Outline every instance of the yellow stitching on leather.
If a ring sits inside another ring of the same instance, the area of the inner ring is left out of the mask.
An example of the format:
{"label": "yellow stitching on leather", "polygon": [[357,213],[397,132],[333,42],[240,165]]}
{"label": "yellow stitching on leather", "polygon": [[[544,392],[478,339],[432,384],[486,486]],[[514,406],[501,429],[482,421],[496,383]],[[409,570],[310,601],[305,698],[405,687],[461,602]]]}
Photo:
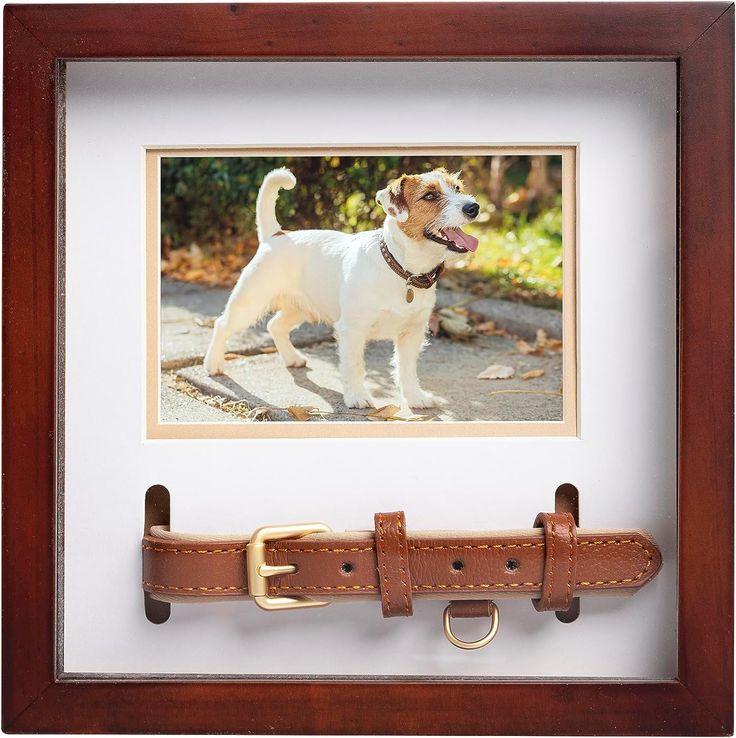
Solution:
{"label": "yellow stitching on leather", "polygon": [[486,544],[448,545],[426,546],[409,545],[412,550],[446,550],[469,549],[502,549],[509,548],[532,547],[544,547],[545,543],[539,543],[507,544]]}
{"label": "yellow stitching on leather", "polygon": [[179,554],[218,554],[239,553],[246,552],[245,548],[220,549],[208,550],[181,549],[157,547],[143,545],[142,548],[146,550]]}
{"label": "yellow stitching on leather", "polygon": [[508,587],[513,588],[525,586],[541,587],[543,582],[521,582],[519,583],[493,583],[471,584],[452,584],[448,585],[444,584],[416,585],[412,585],[413,590],[422,588],[427,589],[432,589],[437,588],[442,589],[453,588],[451,589],[482,588],[484,589],[497,587],[504,588]]}
{"label": "yellow stitching on leather", "polygon": [[[385,611],[390,611],[389,582],[386,572],[386,561],[383,531],[383,519],[381,514],[379,513],[377,517],[378,527],[378,540],[376,546],[377,557],[379,554],[381,559],[380,563],[382,572],[379,576],[383,579],[384,585],[381,589],[381,594],[384,605]],[[379,552],[378,545],[380,543],[381,552]]]}
{"label": "yellow stitching on leather", "polygon": [[[524,582],[520,583],[503,583],[481,584],[462,584],[446,585],[442,584],[428,585],[412,585],[412,589],[433,589],[437,588],[442,589],[452,588],[454,589],[504,587],[541,586],[541,583],[533,582]],[[374,590],[379,587],[372,585],[334,586],[287,586],[281,585],[273,588],[276,590],[285,590],[289,591],[294,590]]]}
{"label": "yellow stitching on leather", "polygon": [[144,581],[143,585],[156,589],[169,590],[194,591],[247,591],[247,587],[233,587],[235,586],[227,587],[187,587],[179,586],[161,585],[150,582]]}
{"label": "yellow stitching on leather", "polygon": [[569,551],[566,594],[565,603],[568,607],[564,608],[567,610],[569,607],[573,584],[572,579],[573,553],[573,526],[568,517],[567,521],[568,533]]}
{"label": "yellow stitching on leather", "polygon": [[[643,570],[634,577],[614,580],[581,581],[576,583],[575,587],[582,587],[633,583],[643,577],[651,567],[653,559],[651,551],[639,541],[631,539],[600,539],[592,541],[578,541],[578,546],[591,545],[618,545],[633,544],[644,550],[648,558],[647,563]],[[521,583],[504,583],[452,585],[433,584],[425,585],[412,585],[412,589],[480,588],[534,586],[542,586],[541,582],[523,582]],[[455,546],[430,546],[424,547],[410,546],[415,550],[475,549],[532,547],[544,546],[544,543],[528,543],[526,544],[487,544]],[[143,545],[143,549],[161,552],[202,554],[229,553],[240,553],[246,549],[229,549],[203,550],[162,548]],[[362,548],[335,548],[301,549],[278,548],[268,549],[273,552],[277,551],[310,553],[315,552],[333,552],[337,553],[367,551],[372,551],[374,546]],[[159,585],[149,582],[143,582],[143,585],[166,590],[201,591],[247,591],[247,588],[239,587],[215,588],[202,587],[178,587]],[[280,586],[273,588],[277,590],[295,590],[302,589],[331,590],[335,589],[370,590],[376,589],[374,585],[356,586],[351,587],[339,586],[312,587]]]}
{"label": "yellow stitching on leather", "polygon": [[349,585],[327,586],[296,586],[280,585],[274,587],[274,590],[289,590],[287,591],[296,590],[374,590],[378,587],[374,585]]}
{"label": "yellow stitching on leather", "polygon": [[[629,539],[620,541],[614,539],[607,541],[593,541],[591,545],[608,544],[616,545],[629,544],[633,544],[639,546],[646,554],[648,558],[646,565],[642,571],[634,577],[617,580],[599,580],[594,582],[586,581],[577,582],[576,586],[590,586],[601,585],[622,584],[635,582],[645,575],[651,566],[653,559],[651,551],[639,542],[634,540]],[[578,545],[584,545],[589,542],[583,542]]]}
{"label": "yellow stitching on leather", "polygon": [[401,522],[401,517],[400,514],[397,523],[397,527],[399,534],[399,555],[402,589],[405,606],[405,611],[408,616],[410,613],[409,597],[411,590],[407,588],[406,566],[404,562],[403,551],[403,545],[406,541]]}
{"label": "yellow stitching on leather", "polygon": [[[445,550],[468,549],[496,549],[534,547],[542,547],[546,544],[542,543],[504,544],[479,544],[424,546],[410,545],[409,548],[413,550]],[[334,553],[363,552],[373,551],[375,547],[371,545],[366,547],[336,548],[325,547],[319,548],[289,548],[285,547],[279,548],[275,547],[269,548],[269,552],[301,553],[324,552]],[[239,553],[245,552],[245,548],[203,550],[168,548],[143,545],[142,549],[151,551],[192,554]],[[590,545],[633,544],[647,550],[640,542],[630,539],[619,540],[615,539],[606,539],[591,541],[579,541],[578,546]]]}
{"label": "yellow stitching on leather", "polygon": [[546,529],[546,522],[549,522],[550,536],[549,567],[545,566],[545,573],[549,573],[546,601],[546,606],[548,610],[550,607],[553,587],[554,575],[554,556],[555,542],[556,538],[554,521],[547,517],[545,520],[545,531]]}
{"label": "yellow stitching on leather", "polygon": [[280,548],[273,547],[268,549],[270,553],[279,552],[292,553],[296,552],[300,553],[323,552],[337,553],[356,552],[364,552],[373,551],[375,547],[371,545],[367,547],[341,548],[289,548],[286,547]]}

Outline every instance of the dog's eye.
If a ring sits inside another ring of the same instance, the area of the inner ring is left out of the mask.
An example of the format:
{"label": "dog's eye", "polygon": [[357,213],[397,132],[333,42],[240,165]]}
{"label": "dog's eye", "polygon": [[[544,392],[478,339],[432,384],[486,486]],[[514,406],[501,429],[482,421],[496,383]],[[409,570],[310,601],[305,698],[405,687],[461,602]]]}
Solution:
{"label": "dog's eye", "polygon": [[455,192],[460,192],[461,190],[461,189],[460,185],[456,185],[455,188]]}
{"label": "dog's eye", "polygon": [[437,193],[433,192],[429,192],[424,195],[422,199],[429,201],[432,201],[438,199]]}

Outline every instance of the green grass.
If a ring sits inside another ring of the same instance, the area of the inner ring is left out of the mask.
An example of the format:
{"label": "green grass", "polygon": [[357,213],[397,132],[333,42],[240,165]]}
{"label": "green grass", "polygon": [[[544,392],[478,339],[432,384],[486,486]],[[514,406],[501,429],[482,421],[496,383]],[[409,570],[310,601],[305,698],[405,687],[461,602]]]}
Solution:
{"label": "green grass", "polygon": [[494,296],[525,301],[548,307],[561,308],[562,292],[562,212],[560,206],[554,206],[531,219],[524,214],[517,216],[506,214],[498,225],[492,222],[492,215],[486,218],[487,222],[466,229],[481,240],[479,248],[472,258],[461,266],[462,270],[488,279]]}

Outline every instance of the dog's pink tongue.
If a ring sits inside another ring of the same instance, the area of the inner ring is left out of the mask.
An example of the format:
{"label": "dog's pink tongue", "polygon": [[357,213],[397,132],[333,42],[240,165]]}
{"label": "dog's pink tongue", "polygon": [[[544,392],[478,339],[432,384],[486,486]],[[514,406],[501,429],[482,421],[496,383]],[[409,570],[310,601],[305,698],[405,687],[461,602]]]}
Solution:
{"label": "dog's pink tongue", "polygon": [[444,229],[447,237],[458,245],[472,252],[477,250],[479,243],[478,239],[466,233],[461,228],[447,228],[449,229]]}

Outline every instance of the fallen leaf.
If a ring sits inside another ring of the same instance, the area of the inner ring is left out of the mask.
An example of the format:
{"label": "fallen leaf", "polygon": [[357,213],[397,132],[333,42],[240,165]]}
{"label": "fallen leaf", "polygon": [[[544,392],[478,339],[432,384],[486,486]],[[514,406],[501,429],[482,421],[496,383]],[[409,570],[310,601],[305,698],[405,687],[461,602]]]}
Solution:
{"label": "fallen leaf", "polygon": [[535,369],[523,373],[520,375],[521,379],[526,380],[539,377],[545,374],[544,369]]}
{"label": "fallen leaf", "polygon": [[513,377],[515,372],[514,368],[512,367],[494,364],[486,368],[484,371],[477,375],[477,379],[508,379]]}
{"label": "fallen leaf", "polygon": [[271,420],[270,413],[271,408],[264,406],[259,406],[249,411],[246,416],[248,420],[255,422],[263,422]]}
{"label": "fallen leaf", "polygon": [[537,346],[553,350],[560,350],[562,346],[562,342],[561,340],[549,338],[545,330],[541,328],[537,330],[536,339]]}
{"label": "fallen leaf", "polygon": [[199,326],[204,327],[210,328],[214,327],[215,318],[209,317],[211,318],[205,318],[195,317],[194,320],[195,324]]}
{"label": "fallen leaf", "polygon": [[475,328],[476,333],[483,335],[493,335],[496,331],[496,325],[494,321],[486,321],[476,325]]}
{"label": "fallen leaf", "polygon": [[387,405],[372,411],[374,412],[369,413],[367,417],[378,420],[385,420],[393,417],[400,411],[400,407],[395,405]]}
{"label": "fallen leaf", "polygon": [[466,316],[460,314],[450,309],[442,309],[438,311],[439,324],[442,330],[452,339],[466,340],[472,337],[475,333]]}
{"label": "fallen leaf", "polygon": [[287,408],[287,410],[291,416],[295,418],[298,421],[308,421],[312,418],[312,413],[315,412],[315,408],[310,407],[296,406],[291,406]]}
{"label": "fallen leaf", "polygon": [[524,355],[539,355],[543,354],[543,346],[539,345],[532,346],[524,340],[518,340],[516,346],[518,352]]}
{"label": "fallen leaf", "polygon": [[240,354],[229,352],[228,351],[225,355],[225,359],[227,360],[231,360],[240,359],[244,357]]}

